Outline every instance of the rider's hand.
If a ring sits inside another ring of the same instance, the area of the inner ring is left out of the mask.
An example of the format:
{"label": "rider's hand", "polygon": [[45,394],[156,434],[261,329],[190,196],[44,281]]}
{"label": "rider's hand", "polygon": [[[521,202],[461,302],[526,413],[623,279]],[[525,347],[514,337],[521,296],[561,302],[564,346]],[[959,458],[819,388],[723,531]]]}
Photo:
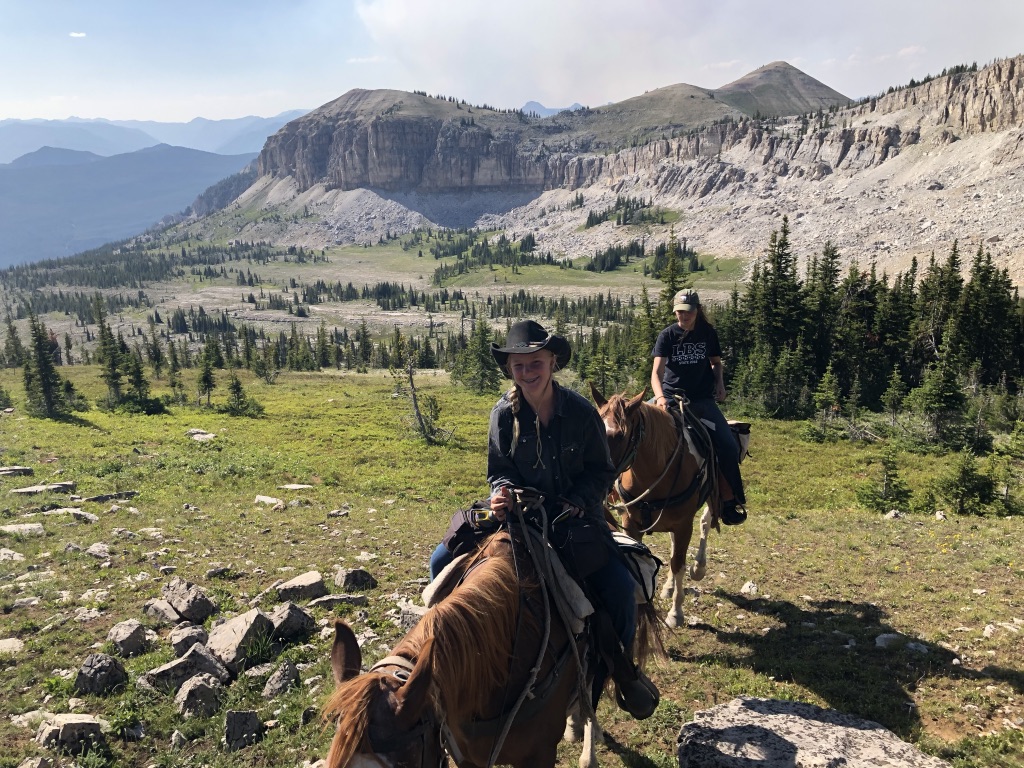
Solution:
{"label": "rider's hand", "polygon": [[656,397],[655,404],[662,409],[667,411],[669,408],[670,401],[668,397],[663,395],[661,395]]}
{"label": "rider's hand", "polygon": [[571,517],[582,517],[584,513],[584,509],[569,503],[564,503],[562,509],[562,513]]}
{"label": "rider's hand", "polygon": [[727,396],[725,388],[723,384],[718,384],[720,385],[716,385],[715,398],[717,402],[724,402]]}
{"label": "rider's hand", "polygon": [[510,494],[507,487],[503,486],[490,498],[490,507],[496,519],[500,521],[504,521],[508,512],[511,508],[511,503]]}

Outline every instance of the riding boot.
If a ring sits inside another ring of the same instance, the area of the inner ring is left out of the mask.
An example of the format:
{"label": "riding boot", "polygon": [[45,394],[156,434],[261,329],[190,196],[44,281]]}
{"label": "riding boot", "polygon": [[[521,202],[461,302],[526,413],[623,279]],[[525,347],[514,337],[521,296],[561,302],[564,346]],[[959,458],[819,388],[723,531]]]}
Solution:
{"label": "riding boot", "polygon": [[615,699],[619,707],[637,719],[646,719],[653,714],[660,701],[660,693],[652,681],[640,670],[634,664],[623,658],[624,664],[616,664],[616,669],[612,676],[615,682]]}

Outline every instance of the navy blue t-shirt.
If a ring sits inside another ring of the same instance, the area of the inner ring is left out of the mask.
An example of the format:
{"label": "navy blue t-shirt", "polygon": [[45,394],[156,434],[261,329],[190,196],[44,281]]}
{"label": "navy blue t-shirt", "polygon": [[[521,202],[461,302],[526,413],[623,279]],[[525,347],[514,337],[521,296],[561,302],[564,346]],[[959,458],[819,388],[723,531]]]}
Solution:
{"label": "navy blue t-shirt", "polygon": [[666,396],[685,395],[691,400],[713,398],[715,393],[715,377],[711,369],[710,358],[721,356],[720,343],[715,329],[710,324],[700,323],[691,331],[685,331],[676,322],[659,333],[651,357],[666,357],[666,367],[663,376],[663,389]]}

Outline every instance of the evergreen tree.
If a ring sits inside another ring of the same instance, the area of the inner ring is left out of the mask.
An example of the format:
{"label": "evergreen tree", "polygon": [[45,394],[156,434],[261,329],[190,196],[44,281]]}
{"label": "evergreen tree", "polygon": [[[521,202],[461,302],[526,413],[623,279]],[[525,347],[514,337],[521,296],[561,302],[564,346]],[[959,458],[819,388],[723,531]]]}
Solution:
{"label": "evergreen tree", "polygon": [[96,352],[97,361],[100,366],[100,376],[107,386],[106,407],[112,409],[121,403],[122,395],[122,362],[121,351],[111,329],[106,321],[106,314],[102,297],[97,295],[94,302],[94,314],[98,328],[98,344]]}
{"label": "evergreen tree", "polygon": [[859,502],[867,508],[879,513],[886,513],[894,508],[903,511],[907,511],[911,496],[911,492],[899,475],[895,449],[891,447],[886,448],[879,462],[881,470],[880,475],[877,479],[867,481],[857,489],[856,494]]}
{"label": "evergreen tree", "polygon": [[30,338],[28,354],[25,358],[23,374],[26,397],[26,409],[29,414],[44,418],[54,418],[68,414],[69,405],[64,398],[63,379],[56,370],[52,352],[51,337],[41,320],[29,308],[28,313]]}
{"label": "evergreen tree", "polygon": [[961,515],[970,514],[979,515],[984,514],[984,508],[994,500],[995,491],[992,479],[978,470],[976,458],[969,450],[961,450],[957,456],[951,468],[936,481],[936,490],[940,497],[952,505],[955,513]]}
{"label": "evergreen tree", "polygon": [[198,395],[198,403],[201,404],[202,398],[205,394],[207,406],[211,405],[210,404],[211,393],[216,386],[213,365],[210,357],[204,354],[200,360],[200,368],[197,381]]}
{"label": "evergreen tree", "polygon": [[159,380],[165,363],[165,356],[158,337],[156,333],[155,324],[151,322],[150,327],[150,338],[145,348],[148,360],[153,370],[154,377]]}
{"label": "evergreen tree", "polygon": [[3,357],[5,367],[19,367],[24,365],[27,355],[25,348],[17,331],[10,313],[7,313],[5,321],[6,333]]}
{"label": "evergreen tree", "polygon": [[248,396],[245,392],[237,373],[232,372],[228,387],[228,400],[222,411],[233,416],[244,416],[255,418],[263,415],[265,409],[262,405]]}
{"label": "evergreen tree", "polygon": [[491,331],[488,323],[484,318],[480,318],[473,324],[467,346],[459,355],[451,374],[453,379],[477,394],[495,393],[500,389],[501,375],[490,349],[491,341]]}
{"label": "evergreen tree", "polygon": [[784,216],[781,229],[770,234],[768,251],[758,274],[759,282],[758,289],[748,296],[752,302],[749,330],[775,354],[787,346],[792,347],[806,323],[802,314],[801,286],[797,276],[795,258],[790,250],[788,217]]}
{"label": "evergreen tree", "polygon": [[899,366],[895,365],[892,370],[887,387],[881,398],[883,406],[890,417],[890,426],[895,427],[907,390],[900,373]]}
{"label": "evergreen tree", "polygon": [[660,295],[658,310],[662,326],[667,325],[674,320],[673,301],[676,294],[683,286],[682,277],[682,269],[680,261],[678,242],[674,231],[674,227],[670,227],[666,264],[659,277],[663,285]]}

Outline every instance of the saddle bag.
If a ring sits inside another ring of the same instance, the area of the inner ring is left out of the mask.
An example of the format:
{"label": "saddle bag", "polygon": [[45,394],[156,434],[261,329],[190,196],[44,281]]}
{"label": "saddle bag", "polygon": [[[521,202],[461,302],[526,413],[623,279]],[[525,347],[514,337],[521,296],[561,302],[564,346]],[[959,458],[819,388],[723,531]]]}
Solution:
{"label": "saddle bag", "polygon": [[615,531],[612,535],[622,557],[636,582],[636,600],[638,604],[651,602],[655,594],[657,577],[662,561],[654,555],[647,546],[624,533]]}
{"label": "saddle bag", "polygon": [[750,435],[751,423],[731,420],[728,420],[728,424],[736,439],[739,449],[738,463],[742,463],[743,459],[749,454],[748,448],[750,440]]}

